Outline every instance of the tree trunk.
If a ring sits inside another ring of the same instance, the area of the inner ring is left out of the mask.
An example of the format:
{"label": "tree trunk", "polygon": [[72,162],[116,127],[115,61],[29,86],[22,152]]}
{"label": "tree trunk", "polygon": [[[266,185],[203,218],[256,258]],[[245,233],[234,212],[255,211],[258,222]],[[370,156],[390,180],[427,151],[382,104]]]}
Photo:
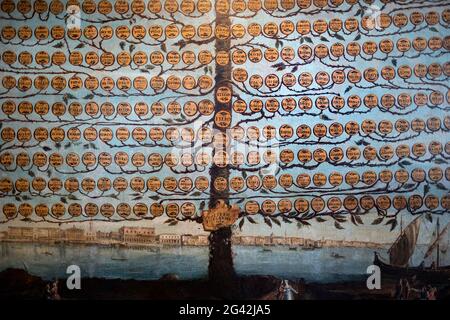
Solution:
{"label": "tree trunk", "polygon": [[210,280],[213,282],[219,282],[220,285],[234,280],[236,276],[233,264],[232,248],[231,243],[231,236],[232,232],[230,227],[226,227],[215,231],[212,231],[209,236],[209,250],[210,250],[208,271]]}
{"label": "tree trunk", "polygon": [[[209,240],[209,247],[210,251],[209,260],[209,280],[222,292],[226,292],[232,294],[236,276],[234,269],[231,242],[231,238],[232,232],[231,227],[224,227],[210,233]],[[231,64],[219,65],[216,61],[215,72],[215,115],[219,112],[227,111],[231,118],[231,98],[229,102],[218,101],[216,93],[219,88],[228,87],[232,93],[231,78]],[[229,167],[219,167],[213,164],[210,169],[210,182],[211,180],[209,208],[215,207],[218,200],[222,200],[228,205],[229,191],[228,187],[224,190],[216,190],[214,184],[215,178],[222,177],[228,181],[229,175]],[[224,51],[230,53],[230,39],[215,39],[215,52]],[[216,25],[222,25],[231,26],[229,15],[218,11],[216,5]],[[227,128],[222,126],[218,126],[215,121],[213,127],[215,134],[226,133]],[[213,150],[213,155],[220,150],[226,150],[227,146],[223,145],[222,147],[216,146]]]}

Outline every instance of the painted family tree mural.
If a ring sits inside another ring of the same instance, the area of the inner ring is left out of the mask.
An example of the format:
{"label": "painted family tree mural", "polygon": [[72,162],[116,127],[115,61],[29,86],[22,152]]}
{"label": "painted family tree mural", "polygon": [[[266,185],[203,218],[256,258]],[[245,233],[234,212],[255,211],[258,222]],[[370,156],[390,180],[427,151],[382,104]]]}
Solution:
{"label": "painted family tree mural", "polygon": [[12,221],[62,223],[97,221],[151,220],[164,215],[166,225],[180,224],[187,220],[201,223],[210,234],[210,273],[223,279],[234,275],[230,241],[232,230],[250,224],[268,225],[295,224],[301,228],[332,220],[337,232],[349,223],[361,225],[363,216],[375,213],[372,224],[396,228],[403,213],[428,217],[447,214],[450,207],[449,187],[450,119],[448,114],[450,65],[448,61],[450,10],[449,1],[263,0],[112,0],[58,1],[2,0],[0,20],[1,38],[1,104],[0,185],[2,224]]}

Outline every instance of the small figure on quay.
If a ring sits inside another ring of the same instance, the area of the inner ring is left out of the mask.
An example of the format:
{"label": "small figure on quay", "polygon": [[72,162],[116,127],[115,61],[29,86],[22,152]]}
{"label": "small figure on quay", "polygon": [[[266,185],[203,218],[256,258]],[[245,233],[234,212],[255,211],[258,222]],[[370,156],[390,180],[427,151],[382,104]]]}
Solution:
{"label": "small figure on quay", "polygon": [[54,281],[46,285],[46,289],[47,299],[52,300],[60,300],[61,298],[58,292],[58,281],[57,279]]}
{"label": "small figure on quay", "polygon": [[427,300],[436,300],[437,298],[437,289],[435,287],[431,287],[430,284],[427,288]]}
{"label": "small figure on quay", "polygon": [[397,284],[395,289],[395,293],[394,295],[396,300],[408,300],[410,291],[410,286],[408,280],[405,278],[401,278]]}
{"label": "small figure on quay", "polygon": [[293,291],[296,295],[297,294],[299,293],[289,284],[288,280],[283,280],[279,288],[279,299],[282,300],[295,300],[294,298]]}

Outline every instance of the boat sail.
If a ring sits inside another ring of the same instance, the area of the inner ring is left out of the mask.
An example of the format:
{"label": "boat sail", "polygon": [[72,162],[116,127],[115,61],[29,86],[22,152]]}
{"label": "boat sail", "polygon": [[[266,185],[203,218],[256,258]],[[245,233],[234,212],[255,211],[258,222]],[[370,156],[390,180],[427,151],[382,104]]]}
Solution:
{"label": "boat sail", "polygon": [[425,254],[425,258],[430,256],[435,249],[436,251],[436,262],[429,267],[425,267],[424,260],[420,266],[409,266],[408,262],[412,255],[416,246],[420,226],[420,222],[419,218],[415,218],[404,230],[401,230],[400,234],[389,250],[390,263],[387,263],[382,260],[377,252],[375,251],[374,264],[380,267],[381,271],[385,274],[397,277],[408,276],[416,276],[424,279],[428,281],[448,281],[450,278],[450,266],[439,266],[439,255],[440,251],[439,244],[444,237],[450,227],[449,223],[440,233],[439,228],[439,218],[436,227],[436,233],[432,235],[434,239]]}
{"label": "boat sail", "polygon": [[420,226],[420,217],[416,217],[404,230],[402,230],[399,236],[388,251],[389,254],[390,264],[395,266],[402,267],[406,267],[408,264],[408,262],[414,252],[418,237]]}
{"label": "boat sail", "polygon": [[[437,255],[439,255],[439,246],[442,240],[445,236],[447,233],[450,223],[448,223],[440,233],[439,232],[436,238],[429,247],[424,256],[424,259],[428,258],[433,252],[436,248]],[[439,261],[437,261],[437,266],[439,266]]]}

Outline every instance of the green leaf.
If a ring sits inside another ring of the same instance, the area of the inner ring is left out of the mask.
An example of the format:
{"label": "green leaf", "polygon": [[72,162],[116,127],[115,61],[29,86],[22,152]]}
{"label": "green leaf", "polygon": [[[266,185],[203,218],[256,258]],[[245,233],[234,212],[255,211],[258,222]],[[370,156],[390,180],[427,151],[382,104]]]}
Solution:
{"label": "green leaf", "polygon": [[439,183],[436,185],[438,189],[446,191],[448,190],[446,186],[441,183]]}
{"label": "green leaf", "polygon": [[361,139],[355,142],[355,144],[360,146],[361,145],[367,146],[371,144],[370,143],[365,141],[364,139]]}
{"label": "green leaf", "polygon": [[338,222],[343,223],[347,221],[348,220],[344,217],[340,216],[339,217],[333,216],[334,219]]}
{"label": "green leaf", "polygon": [[264,221],[268,226],[272,227],[272,223],[270,219],[266,217],[264,217]]}
{"label": "green leaf", "polygon": [[353,216],[358,224],[364,224],[363,220],[362,219],[359,215],[353,215]]}
{"label": "green leaf", "polygon": [[308,221],[304,220],[299,220],[300,223],[305,226],[311,226],[311,225]]}
{"label": "green leaf", "polygon": [[436,158],[434,161],[435,164],[446,164],[449,163],[445,160],[440,158]]}
{"label": "green leaf", "polygon": [[79,200],[75,195],[71,194],[70,193],[67,197],[68,199],[74,201]]}
{"label": "green leaf", "polygon": [[384,217],[379,217],[375,219],[372,223],[372,225],[377,225],[381,223],[384,219]]}
{"label": "green leaf", "polygon": [[334,224],[335,228],[340,229],[341,230],[345,228],[339,223],[340,222],[335,221]]}
{"label": "green leaf", "polygon": [[399,162],[399,164],[401,167],[408,166],[412,164],[410,161],[406,160],[401,160],[403,161]]}
{"label": "green leaf", "polygon": [[275,43],[276,50],[277,48],[278,50],[281,45],[281,41],[277,39]]}
{"label": "green leaf", "polygon": [[258,224],[257,223],[252,217],[248,216],[247,215],[247,219],[250,223],[254,224]]}
{"label": "green leaf", "polygon": [[242,219],[240,219],[239,224],[239,228],[241,231],[244,224],[245,220],[243,217]]}
{"label": "green leaf", "polygon": [[61,42],[59,42],[53,46],[53,47],[58,49],[64,47],[64,43],[60,41]]}
{"label": "green leaf", "polygon": [[283,222],[291,224],[293,222],[291,220],[284,216],[282,216],[282,218]]}
{"label": "green leaf", "polygon": [[279,220],[275,217],[271,217],[270,215],[270,219],[271,219],[273,223],[278,224],[276,225],[281,226],[281,224]]}
{"label": "green leaf", "polygon": [[393,231],[396,227],[398,223],[396,218],[393,218],[389,220],[384,224],[387,225],[391,225],[390,231]]}
{"label": "green leaf", "polygon": [[404,189],[410,189],[414,187],[415,186],[417,185],[414,183],[409,183],[404,185]]}

